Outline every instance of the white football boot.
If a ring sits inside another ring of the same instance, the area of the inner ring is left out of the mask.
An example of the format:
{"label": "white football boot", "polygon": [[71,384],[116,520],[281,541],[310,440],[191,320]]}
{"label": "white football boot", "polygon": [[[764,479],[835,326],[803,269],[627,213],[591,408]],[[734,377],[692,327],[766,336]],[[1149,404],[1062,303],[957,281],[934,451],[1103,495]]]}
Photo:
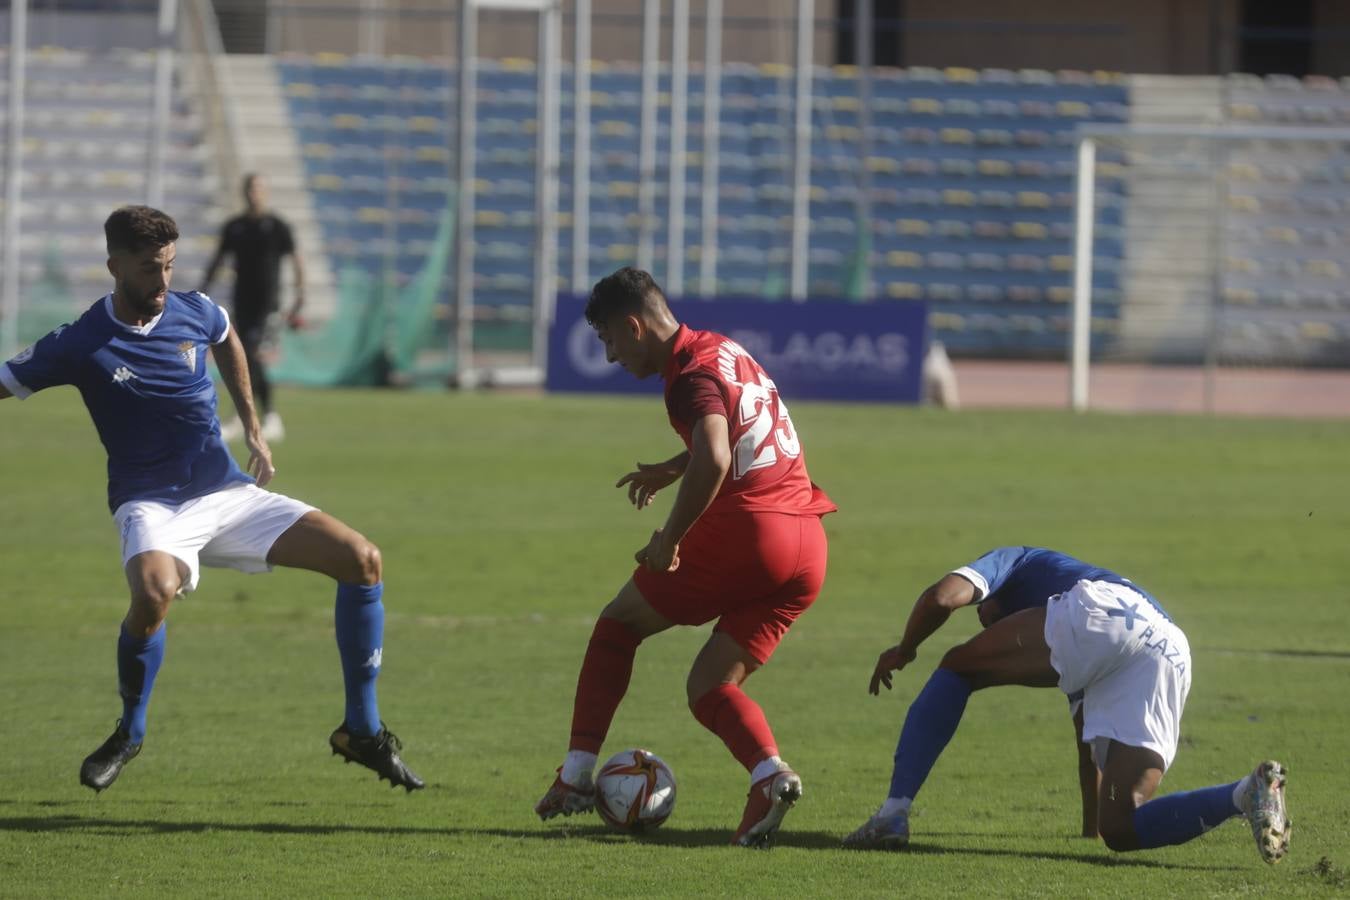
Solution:
{"label": "white football boot", "polygon": [[557,776],[545,795],[535,806],[535,811],[542,821],[559,815],[570,816],[575,813],[584,813],[592,811],[595,806],[595,787],[590,773],[584,773],[577,784],[573,785],[563,781],[560,768]]}
{"label": "white football boot", "polygon": [[779,771],[753,784],[749,792],[742,820],[731,841],[733,845],[756,849],[767,849],[787,813],[801,797],[803,791],[801,779],[796,773],[784,765]]}
{"label": "white football boot", "polygon": [[261,431],[263,439],[270,444],[282,442],[285,438],[285,429],[281,417],[274,411],[266,414],[263,419]]}
{"label": "white football boot", "polygon": [[852,833],[843,839],[842,846],[847,849],[870,850],[899,850],[908,845],[910,834],[907,813],[901,813],[895,816],[884,817],[878,812]]}
{"label": "white football boot", "polygon": [[1243,814],[1250,824],[1257,848],[1263,860],[1269,864],[1276,864],[1287,854],[1292,825],[1287,813],[1284,794],[1287,772],[1281,764],[1273,760],[1266,760],[1257,765],[1250,777],[1250,783],[1240,799],[1240,806]]}

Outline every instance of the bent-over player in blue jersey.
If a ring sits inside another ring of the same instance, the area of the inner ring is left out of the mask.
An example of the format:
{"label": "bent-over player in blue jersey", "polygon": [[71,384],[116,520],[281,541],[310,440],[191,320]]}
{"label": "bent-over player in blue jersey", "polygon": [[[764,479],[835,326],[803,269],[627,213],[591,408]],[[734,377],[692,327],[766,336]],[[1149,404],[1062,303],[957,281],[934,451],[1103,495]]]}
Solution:
{"label": "bent-over player in blue jersey", "polygon": [[[346,692],[345,718],[329,738],[332,751],[411,791],[424,784],[400,759],[401,744],[379,719],[375,686],[383,656],[382,558],[376,546],[341,521],[302,502],[263,489],[276,472],[252,400],[245,354],[225,312],[202,293],[169,291],[178,232],[172,217],[150,207],[130,206],[113,211],[104,227],[114,288],[72,324],[57,329],[0,367],[0,399],[27,396],[58,384],[76,386],[108,453],[108,500],[121,535],[123,567],[132,598],[116,646],[123,715],[113,733],[81,766],[80,781],[98,792],[108,787],[143,747],[149,698],[165,652],[165,619],[172,600],[197,587],[201,564],[258,573],[281,565],[320,572],[338,581],[334,621]],[[216,392],[205,366],[209,347],[244,424],[249,451],[248,474],[237,466],[220,435]]]}
{"label": "bent-over player in blue jersey", "polygon": [[924,591],[912,609],[901,643],[881,653],[868,688],[873,695],[892,685],[892,674],[915,659],[917,648],[959,608],[979,602],[985,630],[945,654],[939,666],[910,707],[899,740],[889,795],[879,811],[844,840],[844,846],[861,849],[898,849],[909,843],[909,807],[957,727],[972,691],[1000,685],[1057,686],[1075,703],[1080,735],[1098,769],[1097,830],[1111,850],[1128,851],[1185,843],[1235,815],[1248,819],[1262,859],[1276,863],[1287,853],[1290,828],[1284,801],[1285,769],[1268,759],[1239,781],[1151,799],[1176,754],[1181,716],[1191,681],[1191,658],[1186,636],[1148,592],[1120,575],[1048,549],[1012,545],[996,549],[951,572]]}

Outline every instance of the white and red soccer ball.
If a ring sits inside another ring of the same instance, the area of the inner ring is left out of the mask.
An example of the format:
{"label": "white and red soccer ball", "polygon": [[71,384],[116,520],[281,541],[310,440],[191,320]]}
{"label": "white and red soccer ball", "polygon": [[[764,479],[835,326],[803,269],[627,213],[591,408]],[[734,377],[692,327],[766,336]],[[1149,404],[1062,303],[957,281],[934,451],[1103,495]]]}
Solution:
{"label": "white and red soccer ball", "polygon": [[676,793],[676,782],[672,771],[658,756],[642,749],[630,749],[615,754],[601,767],[596,780],[596,809],[604,820],[616,829],[627,831],[638,831],[658,827],[668,818],[674,808]]}

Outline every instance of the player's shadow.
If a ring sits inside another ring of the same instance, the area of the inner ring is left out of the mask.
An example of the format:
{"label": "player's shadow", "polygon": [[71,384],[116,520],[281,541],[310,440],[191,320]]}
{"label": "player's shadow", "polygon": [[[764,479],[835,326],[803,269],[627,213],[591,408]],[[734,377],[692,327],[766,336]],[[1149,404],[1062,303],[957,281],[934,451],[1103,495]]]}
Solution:
{"label": "player's shadow", "polygon": [[[703,847],[727,845],[731,833],[726,829],[687,829],[663,828],[636,834],[623,834],[601,825],[554,827],[527,830],[498,828],[396,826],[339,824],[320,825],[279,822],[241,822],[167,821],[151,819],[102,817],[71,814],[56,814],[47,816],[0,817],[0,833],[8,831],[34,833],[80,832],[105,835],[172,834],[207,832],[247,832],[269,834],[312,835],[360,834],[378,835],[488,836],[521,840],[547,841],[580,840],[597,843],[639,843],[652,846]],[[821,832],[792,831],[779,834],[775,845],[815,849],[839,847],[840,836]]]}
{"label": "player's shadow", "polygon": [[[1230,870],[1221,866],[1170,863],[1135,855],[1080,853],[1055,851],[1016,850],[1010,849],[953,845],[940,845],[911,842],[909,846],[895,855],[959,855],[1007,858],[1021,858],[1029,860],[1050,860],[1085,864],[1108,868],[1127,867],[1217,872]],[[985,838],[989,835],[977,835]]]}
{"label": "player's shadow", "polygon": [[[247,822],[243,823],[133,819],[60,814],[48,816],[0,817],[0,832],[50,833],[75,832],[113,836],[223,832],[321,836],[347,834],[466,837],[487,836],[520,840],[547,841],[577,840],[609,844],[635,843],[650,846],[666,846],[683,848],[728,846],[728,829],[683,829],[666,827],[639,834],[622,834],[601,825],[569,826],[525,830],[496,828],[395,826],[334,824],[316,825],[275,822]],[[1054,851],[1019,850],[951,844],[912,843],[905,849],[889,856],[901,857],[907,854],[998,857],[1069,862],[1106,867],[1135,867],[1205,871],[1224,871],[1223,867],[1169,863],[1140,857]],[[780,832],[773,840],[774,847],[814,850],[841,850],[841,835],[827,832],[792,830]],[[931,834],[942,838],[989,837],[980,833],[946,832]]]}
{"label": "player's shadow", "polygon": [[149,819],[117,818],[63,814],[44,817],[0,817],[0,832],[12,831],[34,833],[79,832],[124,836],[139,834],[173,834],[207,832],[249,832],[271,834],[315,835],[354,834],[450,835],[470,833],[472,829],[410,827],[398,826],[320,825],[307,825],[279,822],[243,822],[165,821]]}

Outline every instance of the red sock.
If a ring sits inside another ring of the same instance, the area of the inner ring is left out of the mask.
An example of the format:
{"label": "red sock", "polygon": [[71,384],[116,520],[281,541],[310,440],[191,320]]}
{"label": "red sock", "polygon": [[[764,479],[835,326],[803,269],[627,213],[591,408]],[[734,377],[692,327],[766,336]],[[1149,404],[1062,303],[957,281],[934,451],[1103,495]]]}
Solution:
{"label": "red sock", "polygon": [[732,754],[748,771],[761,761],[778,753],[774,737],[761,708],[736,685],[727,683],[707,692],[694,703],[692,709],[696,719],[705,727],[722,739]]}
{"label": "red sock", "polygon": [[570,749],[598,754],[630,681],[635,652],[642,639],[625,625],[613,619],[600,618],[595,625],[579,675],[575,699]]}

